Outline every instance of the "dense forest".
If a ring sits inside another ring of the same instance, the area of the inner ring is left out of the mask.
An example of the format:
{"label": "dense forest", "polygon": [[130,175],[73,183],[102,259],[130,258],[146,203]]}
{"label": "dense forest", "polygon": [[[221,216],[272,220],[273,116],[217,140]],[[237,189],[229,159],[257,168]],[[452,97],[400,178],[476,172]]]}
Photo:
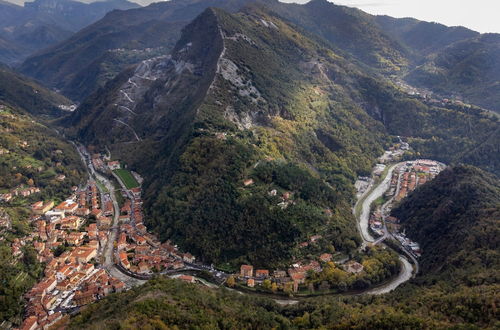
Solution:
{"label": "dense forest", "polygon": [[455,166],[445,170],[432,182],[419,188],[399,205],[393,212],[401,221],[409,237],[422,243],[423,253],[421,261],[422,271],[426,273],[439,273],[443,280],[448,275],[452,275],[453,280],[465,282],[469,285],[492,284],[498,282],[500,261],[500,253],[498,248],[500,233],[499,223],[500,217],[500,187],[498,179],[490,174],[470,166]]}

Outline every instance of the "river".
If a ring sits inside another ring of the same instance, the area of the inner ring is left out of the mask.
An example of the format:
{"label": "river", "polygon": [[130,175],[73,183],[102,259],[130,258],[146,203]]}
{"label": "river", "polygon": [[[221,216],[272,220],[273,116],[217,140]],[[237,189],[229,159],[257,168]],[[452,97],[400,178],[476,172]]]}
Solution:
{"label": "river", "polygon": [[412,278],[413,267],[412,266],[406,257],[400,255],[399,258],[401,265],[401,270],[398,276],[392,280],[388,283],[378,287],[368,290],[365,294],[379,295],[387,293],[395,289],[400,285]]}
{"label": "river", "polygon": [[369,222],[370,210],[371,204],[385,193],[388,189],[390,185],[392,174],[396,166],[403,163],[391,165],[386,175],[380,183],[373,189],[369,193],[364,199],[362,203],[362,209],[358,220],[359,222],[359,228],[361,236],[364,242],[374,242],[375,238],[369,233]]}
{"label": "river", "polygon": [[[371,189],[366,197],[362,195],[362,207],[358,221],[358,227],[362,238],[365,243],[371,243],[376,241],[374,237],[369,232],[369,219],[371,207],[371,204],[385,193],[389,189],[390,183],[394,169],[399,165],[404,164],[403,162],[401,163],[391,165],[385,176],[379,184],[376,187]],[[401,270],[398,276],[389,282],[379,287],[369,290],[364,294],[382,294],[390,292],[411,278],[413,273],[413,267],[406,257],[400,254],[399,258],[401,265]]]}
{"label": "river", "polygon": [[[119,210],[114,193],[114,187],[107,179],[95,172],[92,165],[89,161],[88,155],[84,156],[77,147],[78,152],[91,175],[105,184],[107,189],[110,191],[110,195],[115,211],[114,222],[107,245],[104,251],[105,260],[103,266],[115,276],[124,281],[130,286],[142,285],[145,281],[133,279],[117,270],[113,265],[113,260],[112,256],[113,250],[113,242],[116,241],[117,231],[117,215]],[[385,193],[389,187],[392,174],[396,166],[403,163],[391,165],[385,176],[377,186],[368,191],[366,196],[361,196],[357,203],[362,202],[362,209],[360,213],[359,219],[357,219],[359,230],[364,243],[376,241],[370,234],[368,230],[368,223],[371,204]],[[401,255],[399,257],[401,265],[401,270],[397,277],[387,283],[375,288],[370,289],[360,294],[372,294],[377,295],[387,293],[393,290],[403,283],[407,281],[412,277],[413,267],[405,256]],[[279,304],[284,305],[295,304],[300,301],[292,298],[281,297],[274,300]],[[206,280],[203,284],[207,285]],[[355,296],[361,293],[356,293]],[[212,284],[209,286],[216,286]]]}

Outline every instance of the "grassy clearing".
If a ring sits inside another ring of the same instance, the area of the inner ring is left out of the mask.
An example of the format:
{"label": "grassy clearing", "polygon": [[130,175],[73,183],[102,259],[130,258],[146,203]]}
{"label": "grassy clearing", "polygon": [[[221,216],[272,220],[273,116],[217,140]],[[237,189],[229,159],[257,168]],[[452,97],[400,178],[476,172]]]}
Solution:
{"label": "grassy clearing", "polygon": [[137,187],[139,187],[139,184],[130,171],[123,169],[117,169],[119,170],[114,170],[114,172],[121,180],[124,184],[127,189],[131,189]]}
{"label": "grassy clearing", "polygon": [[109,193],[108,189],[106,187],[101,181],[97,180],[96,183],[97,185],[103,193]]}

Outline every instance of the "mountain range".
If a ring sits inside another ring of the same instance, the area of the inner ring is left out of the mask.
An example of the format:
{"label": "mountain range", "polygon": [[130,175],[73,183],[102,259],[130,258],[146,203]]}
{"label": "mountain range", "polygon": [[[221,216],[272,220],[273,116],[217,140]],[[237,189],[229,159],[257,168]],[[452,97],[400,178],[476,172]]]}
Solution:
{"label": "mountain range", "polygon": [[[70,31],[65,39],[33,54],[12,37],[0,35],[0,45],[16,45],[1,52],[15,59],[17,50],[32,54],[16,70],[0,63],[0,101],[22,119],[27,136],[38,120],[53,127],[61,136],[44,127],[39,130],[50,137],[29,149],[44,159],[51,143],[60,145],[75,163],[79,157],[61,137],[80,142],[94,152],[106,153],[142,176],[142,210],[146,227],[163,241],[171,240],[180,250],[192,253],[198,261],[233,274],[243,263],[266,269],[284,269],[301,260],[312,260],[324,252],[353,259],[364,246],[357,229],[353,209],[356,199],[354,183],[359,177],[369,176],[383,152],[404,140],[411,147],[402,160],[429,158],[450,165],[446,170],[408,195],[392,211],[407,235],[421,244],[420,273],[392,293],[380,296],[316,297],[291,306],[279,306],[269,299],[250,297],[226,290],[181,283],[158,276],[141,287],[110,296],[61,321],[67,328],[301,328],[376,329],[493,328],[498,325],[498,233],[500,157],[499,92],[498,35],[414,20],[372,15],[323,0],[313,0],[304,5],[258,0],[174,0],[126,10],[102,11],[87,23],[67,22],[50,31]],[[58,11],[46,0],[35,1],[55,18],[68,10]],[[73,102],[79,103],[74,112],[60,110]],[[37,263],[30,282],[42,271]],[[378,247],[368,246],[364,252],[374,254]],[[80,178],[81,168],[75,165],[75,180]],[[16,301],[18,293],[9,295],[9,301]],[[19,7],[1,3],[15,12]],[[393,251],[382,244],[381,251]],[[10,163],[3,170],[13,170]]]}
{"label": "mountain range", "polygon": [[[278,17],[272,9],[260,4],[252,4],[234,14],[220,9],[207,9],[183,29],[181,37],[172,51],[128,68],[83,102],[77,111],[61,121],[68,134],[100,148],[106,147],[145,177],[146,205],[150,227],[156,229],[163,239],[172,238],[207,261],[237,264],[244,260],[257,264],[265,260],[266,265],[290,260],[297,252],[298,243],[319,232],[329,232],[327,241],[337,250],[350,251],[360,242],[351,230],[354,219],[351,214],[352,184],[356,176],[369,173],[374,160],[390,142],[390,135],[406,136],[421,156],[435,158],[449,163],[466,161],[494,171],[498,169],[498,157],[483,158],[477,147],[498,149],[498,119],[478,108],[436,105],[401,92],[395,86],[348,53],[335,51],[330,42]],[[277,208],[267,192],[274,190],[291,191],[295,197],[286,208]],[[242,182],[250,177],[256,183],[245,189]],[[333,216],[323,216],[329,207],[338,211]]]}
{"label": "mountain range", "polygon": [[77,1],[65,0],[37,0],[32,2],[26,2],[24,6],[15,5],[9,2],[0,1],[0,61],[12,65],[20,64],[25,58],[42,49],[62,41],[84,27],[100,19],[108,12],[117,9],[130,9],[140,6],[125,0],[111,0],[86,4]]}
{"label": "mountain range", "polygon": [[[180,34],[181,29],[205,9],[211,6],[234,12],[252,3],[261,3],[276,16],[300,28],[303,33],[322,38],[335,51],[365,66],[365,70],[372,70],[392,79],[406,80],[417,87],[432,91],[443,97],[458,97],[494,110],[498,110],[496,87],[499,78],[494,68],[499,65],[495,55],[496,34],[483,35],[462,27],[452,27],[410,19],[397,19],[385,16],[374,16],[357,9],[336,5],[325,0],[314,0],[304,5],[282,3],[276,0],[266,1],[237,0],[227,1],[173,0],[134,10],[113,13],[56,46],[49,48],[26,60],[19,70],[59,90],[74,101],[81,101],[116,75],[127,66],[172,50]],[[428,69],[437,67],[434,62],[441,52],[445,52],[456,61],[448,63],[446,68]],[[477,76],[484,71],[489,71],[489,79],[481,82],[473,78],[467,79],[466,74]],[[474,72],[461,72],[461,58],[468,58],[467,68],[477,67]],[[481,51],[475,47],[466,47],[466,43],[481,44],[487,54],[480,57]]]}
{"label": "mountain range", "polygon": [[43,118],[48,120],[63,114],[59,106],[67,106],[71,105],[70,101],[63,96],[52,91],[40,85],[36,82],[29,78],[21,75],[12,70],[6,66],[0,64],[0,101],[3,103],[42,119]]}

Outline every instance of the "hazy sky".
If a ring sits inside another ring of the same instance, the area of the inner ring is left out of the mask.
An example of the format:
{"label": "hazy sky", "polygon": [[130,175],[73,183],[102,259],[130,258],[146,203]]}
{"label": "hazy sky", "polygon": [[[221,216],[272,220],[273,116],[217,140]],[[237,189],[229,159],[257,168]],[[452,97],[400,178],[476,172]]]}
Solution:
{"label": "hazy sky", "polygon": [[[450,26],[461,25],[483,33],[490,32],[500,33],[500,0],[328,0],[335,3],[359,8],[371,14],[383,14],[395,17],[413,17],[421,20],[438,22]],[[279,0],[285,2],[305,3],[309,0]]]}
{"label": "hazy sky", "polygon": [[[438,22],[450,26],[461,25],[483,33],[490,32],[500,33],[500,0],[327,0],[335,3],[359,8],[371,14],[383,14],[395,17],[413,17],[421,20]],[[144,4],[161,0],[128,0]],[[305,3],[310,0],[279,0],[283,2],[288,2]],[[6,0],[8,1],[21,4],[25,1],[34,1],[32,0]],[[92,2],[96,0],[79,0],[83,2]]]}

